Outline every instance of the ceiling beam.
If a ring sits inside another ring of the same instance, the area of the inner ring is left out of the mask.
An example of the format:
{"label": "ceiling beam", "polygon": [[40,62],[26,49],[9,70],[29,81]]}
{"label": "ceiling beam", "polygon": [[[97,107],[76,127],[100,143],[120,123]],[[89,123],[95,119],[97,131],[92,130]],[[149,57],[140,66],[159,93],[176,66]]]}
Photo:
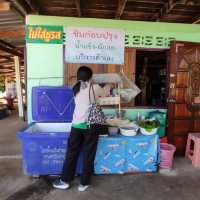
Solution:
{"label": "ceiling beam", "polygon": [[14,71],[14,67],[12,68],[10,67],[9,69],[8,67],[6,68],[2,66],[0,66],[0,70],[3,71],[9,71],[7,70],[12,71]]}
{"label": "ceiling beam", "polygon": [[8,47],[9,48],[16,49],[16,47],[9,43],[0,39],[0,44],[2,44]]}
{"label": "ceiling beam", "polygon": [[8,64],[12,65],[10,64],[14,64],[14,62],[6,61],[0,61],[0,65]]}
{"label": "ceiling beam", "polygon": [[12,39],[10,38],[14,39],[18,38],[23,37],[25,36],[25,32],[23,27],[19,27],[19,28],[14,29],[16,30],[9,30],[11,31],[6,30],[4,31],[0,31],[0,38],[7,38]]}
{"label": "ceiling beam", "polygon": [[40,11],[39,7],[38,2],[37,0],[25,0],[25,2],[29,7],[31,9],[30,13],[33,14],[39,14],[39,9]]}
{"label": "ceiling beam", "polygon": [[21,51],[17,50],[17,48],[10,44],[2,40],[0,40],[0,50],[4,51],[10,54],[22,57],[23,55],[23,53]]}
{"label": "ceiling beam", "polygon": [[199,1],[192,0],[182,0],[185,5],[193,6]]}
{"label": "ceiling beam", "polygon": [[1,65],[0,68],[1,71],[5,70],[3,71],[10,70],[14,70],[14,64],[13,67],[5,67]]}
{"label": "ceiling beam", "polygon": [[8,42],[4,41],[5,40],[0,39],[0,44],[6,46],[4,47],[12,48],[22,53],[22,51],[13,45]]}
{"label": "ceiling beam", "polygon": [[20,19],[16,19],[14,20],[5,20],[0,22],[1,26],[5,25],[6,26],[10,25],[15,26],[19,25],[19,24],[23,25],[23,21]]}
{"label": "ceiling beam", "polygon": [[157,0],[129,0],[129,2],[133,2],[136,3],[134,2],[139,3],[150,3],[154,4],[158,4],[162,3]]}
{"label": "ceiling beam", "polygon": [[22,4],[19,0],[8,0],[16,11],[24,20],[25,18],[25,17],[28,13],[24,6]]}
{"label": "ceiling beam", "polygon": [[173,9],[176,5],[177,4],[177,0],[169,0],[167,4],[166,5],[166,9],[164,14],[169,14]]}
{"label": "ceiling beam", "polygon": [[0,2],[0,11],[10,11],[10,3],[8,2]]}
{"label": "ceiling beam", "polygon": [[200,23],[200,17],[196,18],[192,23],[192,24],[196,24]]}
{"label": "ceiling beam", "polygon": [[[2,61],[0,59],[0,65],[6,66],[10,66],[14,64],[13,60],[11,58],[10,60],[6,60]],[[20,61],[20,64],[23,65],[24,64],[23,61]]]}
{"label": "ceiling beam", "polygon": [[[160,9],[158,13],[155,14],[157,15],[158,15],[156,19],[156,21],[160,21],[160,19],[161,19],[165,16],[169,14],[177,4],[178,0],[168,0],[168,2],[164,3],[163,7]],[[153,19],[155,15],[152,17]]]}
{"label": "ceiling beam", "polygon": [[9,56],[4,55],[0,55],[0,58],[7,59],[7,60],[11,60],[11,57]]}
{"label": "ceiling beam", "polygon": [[[9,64],[5,64],[2,66],[9,67],[14,65],[12,62],[11,64],[7,63]],[[24,64],[20,62],[20,65],[22,65]]]}
{"label": "ceiling beam", "polygon": [[12,67],[13,65],[14,67],[14,61],[11,67],[11,64],[10,66],[4,66],[4,65],[0,63],[0,69],[4,68],[2,69],[8,69],[6,68],[11,69]]}
{"label": "ceiling beam", "polygon": [[8,64],[10,63],[6,64],[0,64],[5,67],[10,67],[14,65],[14,63]]}
{"label": "ceiling beam", "polygon": [[121,19],[120,18],[124,11],[127,1],[128,0],[118,0],[118,6],[115,18],[117,19]]}
{"label": "ceiling beam", "polygon": [[75,0],[75,2],[78,14],[78,17],[81,17],[82,16],[81,7],[81,0]]}
{"label": "ceiling beam", "polygon": [[14,71],[1,71],[1,73],[0,71],[1,75],[8,76],[14,75]]}
{"label": "ceiling beam", "polygon": [[0,66],[0,71],[15,70],[13,69],[15,68],[7,67]]}

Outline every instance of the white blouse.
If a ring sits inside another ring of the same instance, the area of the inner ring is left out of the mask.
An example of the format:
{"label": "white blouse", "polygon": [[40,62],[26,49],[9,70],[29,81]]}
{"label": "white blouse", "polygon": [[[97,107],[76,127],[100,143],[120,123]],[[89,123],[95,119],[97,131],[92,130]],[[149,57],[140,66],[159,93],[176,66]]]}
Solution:
{"label": "white blouse", "polygon": [[[90,91],[91,103],[94,103],[94,98],[92,88],[90,90],[90,82],[88,82],[87,87],[83,89],[81,87],[80,90],[75,97],[75,110],[74,110],[72,123],[74,124],[85,123],[88,117],[89,113],[90,100],[89,99],[89,89]],[[95,84],[93,85],[95,96],[96,101],[98,101],[99,96],[101,96],[102,92],[103,90],[104,92],[104,88],[101,88],[99,85]]]}

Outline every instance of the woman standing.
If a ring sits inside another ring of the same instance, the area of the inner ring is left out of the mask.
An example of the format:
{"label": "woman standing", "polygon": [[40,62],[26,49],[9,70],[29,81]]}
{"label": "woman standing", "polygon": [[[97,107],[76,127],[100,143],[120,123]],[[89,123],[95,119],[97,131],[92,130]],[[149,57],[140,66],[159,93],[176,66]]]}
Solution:
{"label": "woman standing", "polygon": [[[94,102],[94,98],[90,90],[92,74],[92,70],[85,66],[81,66],[77,72],[77,82],[73,88],[75,104],[75,109],[73,115],[72,125],[70,137],[68,143],[68,151],[67,151],[62,173],[61,178],[53,183],[53,187],[60,189],[66,189],[70,188],[70,182],[74,179],[76,168],[77,161],[79,156],[80,150],[83,149],[83,168],[82,173],[80,176],[80,184],[78,188],[79,191],[85,191],[88,187],[90,183],[94,167],[94,161],[97,147],[98,135],[94,130],[90,130],[86,122],[88,116],[88,112],[90,104]],[[91,96],[91,99],[88,97]],[[95,95],[96,97],[96,90]]]}

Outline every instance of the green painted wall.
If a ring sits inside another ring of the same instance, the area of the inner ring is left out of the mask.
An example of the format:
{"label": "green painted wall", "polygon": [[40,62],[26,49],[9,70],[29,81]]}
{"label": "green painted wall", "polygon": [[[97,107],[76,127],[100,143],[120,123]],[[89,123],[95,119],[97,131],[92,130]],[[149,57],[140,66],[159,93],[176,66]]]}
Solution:
{"label": "green painted wall", "polygon": [[63,85],[63,45],[59,44],[47,44],[43,45],[39,44],[31,44],[31,43],[26,45],[27,49],[27,83],[28,105],[28,123],[32,122],[32,117],[31,113],[32,109],[31,98],[31,91],[33,86],[46,85],[56,86]]}
{"label": "green painted wall", "polygon": [[[173,38],[177,40],[187,41],[200,42],[200,26],[198,25],[169,23],[151,22],[128,21],[87,18],[58,17],[49,16],[45,16],[29,15],[26,19],[26,25],[55,25],[67,27],[68,26],[79,26],[92,27],[113,28],[117,28],[124,29],[127,37],[127,42],[126,46],[137,47],[142,47],[153,48],[157,47],[164,48],[168,48],[169,41]],[[32,86],[43,85],[63,85],[63,46],[59,44],[27,44],[27,81],[28,87],[27,91],[28,95],[28,120],[29,124],[32,120],[31,115],[31,90]],[[150,42],[149,37],[151,40]]]}
{"label": "green painted wall", "polygon": [[159,48],[168,48],[170,41],[176,39],[176,40],[187,41],[200,42],[200,26],[195,24],[185,24],[171,23],[151,22],[147,22],[137,21],[101,19],[87,18],[62,17],[42,16],[28,16],[25,22],[29,25],[57,25],[65,27],[71,26],[72,27],[81,26],[90,27],[113,28],[117,28],[124,29],[126,36],[126,40],[125,45],[128,47],[136,47]]}
{"label": "green painted wall", "polygon": [[63,17],[48,16],[30,15],[26,17],[26,24],[31,25],[60,25],[65,27],[70,26],[78,26],[93,27],[118,28],[123,29],[127,32],[134,32],[153,33],[157,33],[155,34],[162,33],[166,34],[173,33],[178,33],[185,34],[187,33],[196,34],[200,35],[200,25],[190,24],[166,23],[156,22],[149,22],[121,20],[115,20],[88,18]]}
{"label": "green painted wall", "polygon": [[27,75],[29,79],[32,78],[49,78],[47,77],[58,78],[63,77],[63,45],[49,44],[42,45],[40,44],[33,44],[29,43],[31,44],[27,44],[27,58],[28,56],[27,63],[28,67],[27,71]]}

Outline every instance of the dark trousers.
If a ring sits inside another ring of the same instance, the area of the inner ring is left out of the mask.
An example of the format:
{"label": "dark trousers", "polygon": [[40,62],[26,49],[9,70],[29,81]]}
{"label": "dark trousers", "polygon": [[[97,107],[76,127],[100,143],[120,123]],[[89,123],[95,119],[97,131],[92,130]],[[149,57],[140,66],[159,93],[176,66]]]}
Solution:
{"label": "dark trousers", "polygon": [[80,183],[83,185],[89,185],[90,183],[91,177],[93,173],[94,169],[94,161],[96,153],[98,139],[98,135],[95,130],[86,129],[88,130],[73,128],[72,126],[70,137],[68,140],[68,149],[66,153],[66,157],[64,163],[61,179],[66,182],[69,182],[73,180],[75,175],[77,161],[81,150],[83,151],[83,170],[80,176]]}

